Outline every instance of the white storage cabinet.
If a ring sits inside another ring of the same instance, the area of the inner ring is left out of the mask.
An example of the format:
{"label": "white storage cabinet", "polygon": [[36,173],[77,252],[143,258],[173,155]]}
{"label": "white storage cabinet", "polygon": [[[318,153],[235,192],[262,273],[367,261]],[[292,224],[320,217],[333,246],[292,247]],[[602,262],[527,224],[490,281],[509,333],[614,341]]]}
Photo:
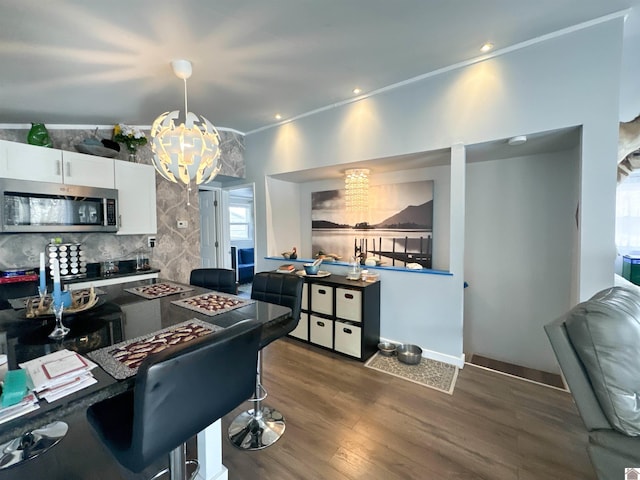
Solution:
{"label": "white storage cabinet", "polygon": [[302,300],[302,312],[299,324],[289,335],[294,338],[354,358],[364,361],[376,352],[379,341],[380,321],[380,282],[371,283],[347,280],[345,276],[332,275],[323,278],[305,277]]}

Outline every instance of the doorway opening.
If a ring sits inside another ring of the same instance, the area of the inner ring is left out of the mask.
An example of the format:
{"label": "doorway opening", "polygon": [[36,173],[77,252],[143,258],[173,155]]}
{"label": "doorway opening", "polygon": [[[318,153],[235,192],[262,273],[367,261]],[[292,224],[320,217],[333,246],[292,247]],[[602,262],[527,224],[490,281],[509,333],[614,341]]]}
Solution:
{"label": "doorway opening", "polygon": [[226,205],[228,216],[228,228],[232,267],[236,272],[236,277],[238,285],[238,296],[250,297],[253,277],[255,270],[255,223],[254,190],[253,184],[230,187],[226,190],[228,201]]}

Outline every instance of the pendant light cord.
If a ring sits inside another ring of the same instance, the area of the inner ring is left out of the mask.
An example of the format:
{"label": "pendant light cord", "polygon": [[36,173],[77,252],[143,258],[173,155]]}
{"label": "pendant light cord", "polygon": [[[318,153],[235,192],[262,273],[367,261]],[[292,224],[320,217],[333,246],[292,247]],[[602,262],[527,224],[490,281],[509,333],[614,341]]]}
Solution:
{"label": "pendant light cord", "polygon": [[183,79],[184,83],[184,89],[185,107],[185,124],[188,112],[187,93],[187,78]]}

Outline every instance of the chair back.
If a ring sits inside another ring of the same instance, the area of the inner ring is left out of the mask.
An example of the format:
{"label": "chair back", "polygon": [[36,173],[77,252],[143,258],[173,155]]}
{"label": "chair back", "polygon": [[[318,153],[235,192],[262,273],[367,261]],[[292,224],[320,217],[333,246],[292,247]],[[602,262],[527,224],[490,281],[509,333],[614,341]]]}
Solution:
{"label": "chair back", "polygon": [[281,337],[286,335],[296,328],[300,318],[302,297],[302,290],[304,282],[303,278],[296,275],[271,272],[260,272],[255,275],[253,280],[251,298],[257,300],[289,307],[292,312],[290,317],[284,322],[279,322],[275,325],[266,325],[262,331],[261,348]]}
{"label": "chair back", "polygon": [[255,373],[261,328],[261,324],[256,320],[246,320],[226,329],[161,352],[146,359],[139,368],[134,389],[134,412],[131,456],[144,468],[160,456],[173,450],[229,412],[251,396],[255,388]]}
{"label": "chair back", "polygon": [[190,276],[190,284],[196,286],[213,290],[220,292],[232,294],[237,294],[237,285],[234,271],[229,269],[215,268],[202,268],[192,270]]}

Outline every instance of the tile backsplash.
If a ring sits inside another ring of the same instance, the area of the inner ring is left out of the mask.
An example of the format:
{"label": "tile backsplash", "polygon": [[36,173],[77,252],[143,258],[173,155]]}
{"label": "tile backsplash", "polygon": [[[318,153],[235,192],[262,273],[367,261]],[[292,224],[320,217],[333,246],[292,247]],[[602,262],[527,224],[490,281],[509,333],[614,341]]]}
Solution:
{"label": "tile backsplash", "polygon": [[[200,267],[200,224],[197,188],[193,188],[190,197],[190,205],[187,205],[187,190],[185,185],[169,182],[156,173],[157,211],[158,231],[156,235],[156,248],[147,249],[148,235],[120,235],[103,233],[19,234],[0,234],[0,270],[5,269],[38,266],[39,254],[53,237],[61,237],[63,242],[82,243],[88,262],[98,262],[109,259],[116,260],[134,259],[136,251],[140,249],[149,250],[151,267],[161,269],[160,277],[188,283],[190,270]],[[244,136],[233,132],[220,131],[222,167],[221,175],[238,178],[244,178]],[[48,129],[55,148],[63,150],[76,151],[74,145],[96,134],[99,138],[111,138],[111,130],[63,129]],[[0,129],[0,139],[26,143],[28,129]],[[152,164],[152,153],[148,144],[138,150],[138,163]],[[188,221],[188,229],[178,229],[176,223],[178,219]],[[127,160],[128,154],[124,145],[116,159]]]}

